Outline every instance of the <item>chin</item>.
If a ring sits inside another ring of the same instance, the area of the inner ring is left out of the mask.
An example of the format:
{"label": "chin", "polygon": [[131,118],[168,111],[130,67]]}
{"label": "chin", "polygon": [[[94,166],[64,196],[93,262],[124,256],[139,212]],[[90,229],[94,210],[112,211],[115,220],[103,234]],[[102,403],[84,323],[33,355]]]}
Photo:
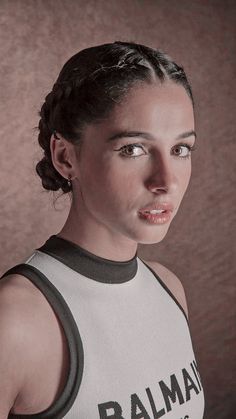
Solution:
{"label": "chin", "polygon": [[166,225],[152,226],[148,226],[149,228],[141,232],[139,231],[135,237],[135,241],[140,244],[155,244],[160,242],[164,239],[167,234],[170,224],[164,224]]}
{"label": "chin", "polygon": [[165,235],[161,236],[163,237],[154,237],[149,239],[147,238],[148,239],[143,239],[142,241],[142,239],[137,242],[140,244],[146,244],[148,245],[160,243],[165,237]]}

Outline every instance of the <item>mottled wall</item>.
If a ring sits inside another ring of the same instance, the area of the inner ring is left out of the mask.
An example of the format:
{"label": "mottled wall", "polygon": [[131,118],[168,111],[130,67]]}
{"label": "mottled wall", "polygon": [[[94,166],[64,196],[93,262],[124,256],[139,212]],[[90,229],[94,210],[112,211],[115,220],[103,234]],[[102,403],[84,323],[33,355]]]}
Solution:
{"label": "mottled wall", "polygon": [[35,164],[41,155],[37,142],[37,132],[33,129],[38,123],[38,110],[64,62],[74,53],[86,47],[117,40],[134,41],[161,48],[183,65],[191,81],[195,97],[198,140],[197,149],[193,154],[193,171],[189,189],[178,214],[175,218],[163,243],[150,246],[140,245],[139,256],[157,260],[167,266],[179,276],[185,287],[188,301],[191,327],[195,351],[201,373],[206,395],[206,419],[232,419],[236,417],[236,401],[232,386],[236,384],[235,339],[235,265],[233,255],[233,222],[235,226],[235,185],[233,189],[234,162],[233,149],[235,113],[235,37],[236,3],[232,0],[177,0],[103,0],[99,1],[67,0],[15,0],[0,1],[1,43],[0,81],[1,85],[0,117],[1,149],[0,157],[1,169],[1,272],[19,262],[35,248],[41,245],[49,235],[57,233],[66,219],[70,200],[62,198],[57,201],[55,210],[53,206],[53,194],[43,190],[34,169]]}

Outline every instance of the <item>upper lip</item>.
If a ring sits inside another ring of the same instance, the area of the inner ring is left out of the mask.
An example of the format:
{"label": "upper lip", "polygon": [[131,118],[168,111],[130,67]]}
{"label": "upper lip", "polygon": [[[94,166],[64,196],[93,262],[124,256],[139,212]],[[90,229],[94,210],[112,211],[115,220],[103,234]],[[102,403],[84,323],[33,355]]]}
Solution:
{"label": "upper lip", "polygon": [[144,208],[142,208],[138,211],[141,212],[142,212],[154,210],[160,210],[170,211],[172,212],[174,208],[172,204],[169,202],[157,203],[159,202],[155,202],[151,204]]}

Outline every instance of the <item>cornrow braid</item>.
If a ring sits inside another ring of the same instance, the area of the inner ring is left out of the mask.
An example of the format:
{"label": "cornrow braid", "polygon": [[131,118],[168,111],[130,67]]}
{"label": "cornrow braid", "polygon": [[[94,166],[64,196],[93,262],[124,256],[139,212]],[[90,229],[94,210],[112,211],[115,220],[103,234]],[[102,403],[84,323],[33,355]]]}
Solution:
{"label": "cornrow braid", "polygon": [[45,101],[39,113],[41,118],[39,121],[38,128],[39,130],[38,141],[40,145],[44,151],[44,157],[37,163],[36,167],[36,171],[42,180],[42,186],[47,190],[57,191],[61,188],[64,193],[70,192],[72,188],[70,184],[69,186],[67,181],[55,168],[52,162],[50,147],[50,140],[52,135],[54,131],[51,118],[54,107],[59,103],[62,98],[64,94],[64,89],[55,88],[46,96]]}

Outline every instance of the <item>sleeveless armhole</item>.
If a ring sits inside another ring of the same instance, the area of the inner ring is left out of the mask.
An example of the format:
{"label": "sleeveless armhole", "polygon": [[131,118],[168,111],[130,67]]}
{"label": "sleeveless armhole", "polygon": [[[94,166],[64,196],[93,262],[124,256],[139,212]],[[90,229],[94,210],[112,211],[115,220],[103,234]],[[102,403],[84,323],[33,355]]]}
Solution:
{"label": "sleeveless armhole", "polygon": [[53,403],[54,404],[42,412],[31,414],[16,414],[10,413],[7,419],[29,419],[33,418],[48,419],[59,419],[63,418],[72,406],[78,393],[82,378],[84,363],[84,354],[82,342],[77,325],[67,304],[63,297],[53,284],[49,281],[45,275],[36,268],[27,264],[19,264],[10,269],[2,275],[2,277],[13,274],[19,274],[28,278],[43,294],[54,310],[62,324],[67,341],[69,352],[70,361],[69,366],[69,370],[67,380],[62,392],[57,400]]}
{"label": "sleeveless armhole", "polygon": [[189,322],[186,314],[183,308],[179,302],[170,290],[157,274],[153,269],[142,260],[142,261],[146,266],[153,274],[161,285],[167,292],[170,296],[175,302],[178,306],[184,315],[187,322],[188,327],[189,329]]}

